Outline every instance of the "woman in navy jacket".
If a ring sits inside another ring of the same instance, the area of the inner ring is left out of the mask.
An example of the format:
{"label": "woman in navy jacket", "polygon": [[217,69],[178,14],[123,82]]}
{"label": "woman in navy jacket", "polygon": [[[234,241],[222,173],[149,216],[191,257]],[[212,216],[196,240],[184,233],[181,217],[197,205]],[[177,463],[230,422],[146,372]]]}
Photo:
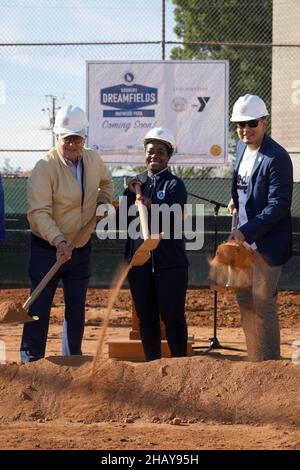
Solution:
{"label": "woman in navy jacket", "polygon": [[[183,181],[171,173],[168,167],[168,162],[175,149],[175,141],[169,130],[162,128],[153,128],[145,137],[144,142],[146,171],[132,180],[124,194],[127,198],[127,202],[129,207],[135,203],[135,184],[141,184],[142,201],[148,209],[149,227],[151,223],[151,211],[163,204],[170,206],[177,204],[178,214],[170,217],[170,231],[160,242],[158,246],[152,253],[151,260],[142,266],[130,268],[128,279],[131,292],[139,320],[141,338],[145,355],[147,361],[161,358],[161,343],[160,316],[166,327],[166,336],[172,357],[186,356],[187,346],[187,328],[185,316],[185,301],[188,279],[188,262],[182,237],[176,238],[176,233],[182,231],[184,207],[187,200],[187,194]],[[129,261],[137,249],[143,242],[142,238],[134,240],[128,236],[126,250],[126,257]],[[162,219],[158,225],[161,232]]]}

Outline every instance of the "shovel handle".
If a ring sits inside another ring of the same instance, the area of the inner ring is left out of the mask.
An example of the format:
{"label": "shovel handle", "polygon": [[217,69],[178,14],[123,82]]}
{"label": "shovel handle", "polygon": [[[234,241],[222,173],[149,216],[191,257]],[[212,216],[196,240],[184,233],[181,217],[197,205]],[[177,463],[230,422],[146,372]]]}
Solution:
{"label": "shovel handle", "polygon": [[238,223],[238,213],[236,209],[234,209],[232,215],[231,231],[232,230],[237,229]]}
{"label": "shovel handle", "polygon": [[[144,240],[147,240],[149,237],[148,216],[148,212],[146,206],[138,199],[137,198],[138,209],[140,218],[140,222],[142,231],[142,233]],[[136,196],[142,196],[141,189],[141,184],[137,183],[134,186]]]}
{"label": "shovel handle", "polygon": [[[29,308],[49,282],[54,276],[62,265],[68,260],[62,256],[55,263],[33,291],[30,296],[23,305],[23,310],[28,310]],[[94,215],[89,221],[86,225],[84,225],[74,238],[69,245],[69,248],[73,249],[88,232],[93,228],[96,221],[96,216]]]}

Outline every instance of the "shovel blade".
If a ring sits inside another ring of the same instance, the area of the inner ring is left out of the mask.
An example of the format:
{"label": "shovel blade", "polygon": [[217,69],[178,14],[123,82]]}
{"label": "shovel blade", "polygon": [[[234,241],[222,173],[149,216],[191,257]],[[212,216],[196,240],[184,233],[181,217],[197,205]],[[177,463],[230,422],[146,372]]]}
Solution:
{"label": "shovel blade", "polygon": [[3,302],[0,306],[0,323],[25,323],[33,321],[39,318],[36,316],[31,317],[23,307],[21,303],[10,302]]}
{"label": "shovel blade", "polygon": [[151,255],[151,251],[155,250],[159,243],[162,237],[162,234],[158,235],[153,235],[151,236],[143,242],[141,246],[137,249],[132,258],[130,263],[131,267],[138,266],[140,266],[144,264],[149,260]]}
{"label": "shovel blade", "polygon": [[131,268],[132,267],[137,266],[141,266],[145,264],[150,258],[151,254],[149,251],[143,251],[137,250],[134,255],[130,263]]}

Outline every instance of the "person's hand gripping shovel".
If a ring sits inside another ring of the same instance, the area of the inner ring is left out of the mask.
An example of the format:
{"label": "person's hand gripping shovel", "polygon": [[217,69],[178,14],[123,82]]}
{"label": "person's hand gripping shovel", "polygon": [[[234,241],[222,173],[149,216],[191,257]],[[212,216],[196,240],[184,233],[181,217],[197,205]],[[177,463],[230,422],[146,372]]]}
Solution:
{"label": "person's hand gripping shovel", "polygon": [[143,197],[141,191],[141,182],[135,182],[134,187],[136,195],[136,202],[138,209],[140,219],[140,223],[143,237],[144,241],[134,254],[130,262],[130,267],[139,266],[143,265],[149,260],[151,256],[151,252],[156,249],[162,237],[163,233],[152,235],[149,234],[148,221],[148,215],[147,208],[143,201]]}
{"label": "person's hand gripping shovel", "polygon": [[[27,323],[35,320],[39,320],[39,317],[35,315],[32,316],[27,313],[29,308],[37,298],[59,269],[68,259],[64,256],[60,256],[52,267],[40,282],[23,305],[19,303],[6,301],[0,305],[0,323]],[[80,242],[82,238],[86,236],[94,226],[96,222],[96,214],[87,223],[77,234],[68,247],[71,251]]]}

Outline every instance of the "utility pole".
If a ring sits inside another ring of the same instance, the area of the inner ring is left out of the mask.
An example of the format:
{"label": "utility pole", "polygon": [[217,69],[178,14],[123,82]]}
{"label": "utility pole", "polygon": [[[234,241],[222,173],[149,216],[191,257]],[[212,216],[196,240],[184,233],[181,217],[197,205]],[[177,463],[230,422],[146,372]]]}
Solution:
{"label": "utility pole", "polygon": [[165,11],[166,9],[165,0],[162,0],[162,39],[161,43],[162,49],[162,60],[165,60]]}
{"label": "utility pole", "polygon": [[[41,129],[46,130],[50,130],[52,133],[52,146],[55,146],[55,136],[53,133],[53,129],[55,121],[55,117],[57,112],[60,108],[61,107],[56,105],[57,101],[59,98],[57,96],[53,95],[45,95],[45,99],[47,104],[48,104],[47,108],[42,108],[43,113],[44,112],[48,112],[49,118],[49,127],[43,128]],[[64,98],[63,96],[62,99]]]}

